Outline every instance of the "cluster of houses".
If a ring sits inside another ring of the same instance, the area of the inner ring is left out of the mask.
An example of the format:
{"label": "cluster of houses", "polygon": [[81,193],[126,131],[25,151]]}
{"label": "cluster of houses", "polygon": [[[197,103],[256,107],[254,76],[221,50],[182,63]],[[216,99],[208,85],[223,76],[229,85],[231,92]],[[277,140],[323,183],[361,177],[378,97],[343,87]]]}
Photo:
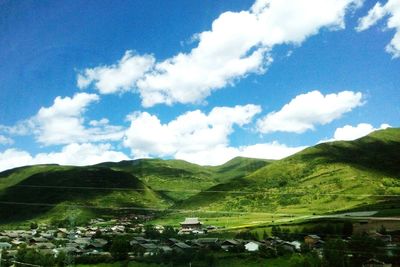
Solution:
{"label": "cluster of houses", "polygon": [[[47,229],[43,226],[39,229],[25,230],[8,230],[0,231],[0,250],[4,251],[9,259],[13,259],[21,247],[33,248],[43,254],[57,255],[62,252],[76,257],[96,255],[112,259],[109,251],[110,241],[117,236],[129,234],[131,250],[129,256],[133,259],[139,256],[151,256],[162,252],[166,253],[175,252],[181,253],[197,251],[203,248],[224,251],[239,251],[256,252],[262,249],[276,255],[278,251],[292,253],[301,251],[301,245],[303,244],[311,249],[321,250],[325,242],[318,235],[306,235],[302,241],[288,241],[275,237],[267,237],[263,240],[225,239],[206,237],[201,237],[204,234],[217,228],[212,226],[204,227],[198,218],[187,218],[180,224],[179,237],[166,239],[152,239],[146,238],[145,228],[143,224],[133,222],[129,219],[108,221],[100,219],[92,220],[88,226],[83,227]],[[373,233],[374,237],[382,240],[389,246],[392,242],[391,236]],[[389,266],[372,259],[366,266],[373,267]],[[155,226],[156,230],[162,233],[164,226]],[[191,233],[190,238],[186,235]]]}
{"label": "cluster of houses", "polygon": [[43,254],[48,254],[56,256],[61,253],[78,256],[83,255],[96,255],[109,256],[111,259],[111,254],[105,250],[111,238],[119,235],[123,235],[128,232],[141,231],[144,225],[140,224],[134,224],[126,220],[118,221],[114,220],[106,222],[102,219],[93,219],[88,226],[82,227],[75,227],[71,229],[63,228],[50,229],[45,226],[39,227],[38,229],[24,230],[8,230],[0,231],[0,248],[7,256],[7,258],[13,259],[17,254],[19,249],[23,248],[34,249]]}

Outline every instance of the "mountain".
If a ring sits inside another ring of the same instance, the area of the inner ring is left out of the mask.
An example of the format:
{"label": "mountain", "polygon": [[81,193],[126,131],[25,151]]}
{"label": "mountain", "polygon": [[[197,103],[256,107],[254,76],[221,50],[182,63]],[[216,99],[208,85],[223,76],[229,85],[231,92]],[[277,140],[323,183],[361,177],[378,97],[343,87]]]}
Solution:
{"label": "mountain", "polygon": [[[386,208],[400,208],[400,188],[400,129],[393,128],[374,132],[367,136],[354,141],[344,141],[324,143],[306,149],[287,158],[273,162],[243,177],[218,184],[186,200],[175,205],[173,209],[204,211],[218,211],[222,213],[239,212],[282,214],[286,216],[303,216],[336,212],[352,209],[359,209],[380,210]],[[170,216],[174,216],[173,212]]]}
{"label": "mountain", "polygon": [[135,175],[144,183],[155,190],[160,190],[173,202],[183,200],[198,193],[198,191],[204,190],[222,182],[231,180],[239,177],[243,177],[272,162],[267,160],[237,157],[219,166],[202,166],[181,160],[142,159],[130,161],[124,161],[116,163],[102,163],[96,166],[108,167],[117,170],[127,172]]}
{"label": "mountain", "polygon": [[148,210],[162,210],[199,192],[217,184],[222,180],[228,180],[243,176],[266,165],[269,161],[254,159],[236,158],[218,167],[202,166],[179,160],[144,159],[114,163],[108,162],[86,167],[81,167],[50,165],[43,165],[29,166],[17,168],[0,173],[0,223],[16,223],[27,220],[54,221],[71,221],[76,224],[100,215],[114,215],[129,211],[138,213],[142,213]]}
{"label": "mountain", "polygon": [[131,209],[147,207],[166,208],[166,203],[162,196],[150,189],[137,178],[130,174],[105,168],[95,167],[72,167],[44,165],[16,169],[0,179],[1,184],[0,199],[0,217],[2,223],[11,223],[34,219],[63,221],[67,220],[76,223],[100,215],[121,213],[126,206]]}
{"label": "mountain", "polygon": [[113,163],[109,162],[83,167],[48,165],[41,165],[22,167],[0,173],[0,223],[17,223],[29,220],[48,221],[68,221],[72,223],[80,223],[96,216],[163,211],[158,222],[174,223],[186,216],[200,216],[209,222],[222,225],[250,223],[254,224],[281,219],[342,212],[346,210],[365,210],[380,211],[388,208],[393,213],[400,214],[400,129],[379,130],[358,140],[323,143],[306,149],[282,160],[272,161],[237,157],[220,166],[201,166],[180,160],[145,159]]}

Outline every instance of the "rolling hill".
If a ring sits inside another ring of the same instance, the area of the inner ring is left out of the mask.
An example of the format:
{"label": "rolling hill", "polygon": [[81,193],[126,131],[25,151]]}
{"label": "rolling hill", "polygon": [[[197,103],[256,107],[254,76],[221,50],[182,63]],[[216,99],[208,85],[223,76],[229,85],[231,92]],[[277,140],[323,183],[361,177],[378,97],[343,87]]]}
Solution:
{"label": "rolling hill", "polygon": [[17,223],[29,220],[48,221],[58,220],[79,223],[100,215],[112,215],[130,212],[164,211],[157,222],[176,224],[184,216],[200,216],[212,223],[223,225],[248,222],[252,224],[269,222],[283,218],[300,218],[306,216],[342,212],[346,210],[378,210],[389,209],[400,214],[400,129],[392,128],[375,132],[358,140],[322,143],[281,160],[272,161],[244,158],[235,158],[220,166],[201,166],[180,160],[145,159],[113,163],[107,162],[93,166],[81,167],[50,165],[42,165],[22,167],[0,173],[0,223]]}
{"label": "rolling hill", "polygon": [[[306,149],[285,159],[273,162],[244,177],[218,184],[174,206],[174,210],[195,210],[200,214],[201,212],[220,211],[222,215],[231,212],[241,212],[248,217],[252,212],[255,218],[264,220],[271,214],[270,220],[274,220],[272,215],[281,214],[292,217],[298,217],[316,214],[323,214],[355,209],[367,210],[400,209],[400,163],[400,129],[387,129],[378,131],[358,140],[323,143]],[[181,215],[171,211],[170,218],[174,216],[181,217]]]}
{"label": "rolling hill", "polygon": [[16,223],[29,220],[50,221],[70,221],[78,224],[99,215],[115,215],[125,212],[142,213],[151,210],[162,210],[199,192],[217,184],[222,180],[228,180],[243,176],[264,166],[270,162],[264,160],[240,158],[236,158],[223,165],[215,167],[205,166],[205,167],[179,160],[144,159],[114,163],[107,162],[93,166],[81,167],[50,165],[43,165],[29,166],[17,168],[0,173],[0,223]]}
{"label": "rolling hill", "polygon": [[35,219],[47,221],[51,220],[60,221],[68,220],[74,223],[79,223],[95,216],[109,214],[120,214],[126,206],[131,209],[147,207],[164,208],[168,205],[160,194],[150,189],[137,178],[130,174],[109,169],[96,167],[71,167],[48,165],[43,165],[16,169],[6,177],[0,178],[1,185],[0,198],[0,217],[2,223],[12,223]]}

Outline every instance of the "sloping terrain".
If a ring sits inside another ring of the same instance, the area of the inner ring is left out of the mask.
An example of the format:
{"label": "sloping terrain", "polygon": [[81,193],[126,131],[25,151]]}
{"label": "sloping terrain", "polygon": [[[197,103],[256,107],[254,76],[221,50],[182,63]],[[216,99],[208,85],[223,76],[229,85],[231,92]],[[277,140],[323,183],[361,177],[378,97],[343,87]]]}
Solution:
{"label": "sloping terrain", "polygon": [[388,129],[375,132],[363,138],[353,141],[324,143],[304,150],[288,158],[274,162],[242,178],[235,179],[215,186],[183,202],[177,204],[174,208],[185,210],[233,212],[276,213],[290,214],[297,216],[328,213],[357,208],[366,209],[400,208],[400,173],[400,129]]}
{"label": "sloping terrain", "polygon": [[222,180],[226,181],[232,179],[243,176],[266,165],[269,161],[253,159],[237,158],[225,164],[217,167],[202,166],[178,160],[142,159],[143,160],[124,161],[117,163],[104,163],[93,166],[81,167],[50,165],[40,165],[17,168],[0,173],[0,223],[16,223],[28,220],[63,221],[67,220],[73,223],[79,223],[99,215],[114,215],[124,213],[141,213],[162,210],[199,192],[217,184]]}
{"label": "sloping terrain", "polygon": [[181,201],[186,199],[191,196],[195,195],[200,191],[205,190],[217,184],[245,176],[265,166],[271,162],[266,160],[237,157],[220,166],[201,166],[181,160],[142,159],[130,161],[124,161],[117,163],[104,163],[97,165],[111,168],[115,170],[124,171],[132,174],[138,177],[144,183],[155,190],[159,190],[172,202]]}
{"label": "sloping terrain", "polygon": [[242,158],[235,158],[220,166],[201,166],[180,160],[145,159],[115,163],[104,163],[93,166],[81,167],[50,165],[42,165],[23,167],[0,173],[0,223],[16,223],[28,220],[67,220],[76,223],[101,215],[113,215],[125,212],[136,213],[164,210],[162,220],[175,223],[185,216],[204,216],[211,213],[213,217],[224,216],[224,225],[235,220],[242,222],[253,220],[252,223],[272,221],[284,216],[290,218],[339,212],[346,210],[390,210],[396,212],[400,210],[400,129],[385,129],[354,141],[324,143],[304,150],[287,158],[276,161]]}
{"label": "sloping terrain", "polygon": [[57,220],[55,221],[71,220],[75,223],[98,215],[122,213],[127,207],[135,212],[144,213],[143,207],[163,208],[167,205],[162,196],[150,189],[134,176],[125,172],[120,172],[105,168],[93,167],[67,167],[50,165],[50,166],[43,165],[16,169],[6,177],[0,178],[2,189],[0,193],[0,217],[2,223],[10,223],[34,219]]}

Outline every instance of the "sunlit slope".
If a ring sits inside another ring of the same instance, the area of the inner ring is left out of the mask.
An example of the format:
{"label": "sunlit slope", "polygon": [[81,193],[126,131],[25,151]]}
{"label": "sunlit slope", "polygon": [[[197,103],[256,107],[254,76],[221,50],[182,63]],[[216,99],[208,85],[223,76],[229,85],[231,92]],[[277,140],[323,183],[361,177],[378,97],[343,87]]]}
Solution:
{"label": "sunlit slope", "polygon": [[180,209],[229,212],[230,211],[263,212],[300,214],[320,214],[355,208],[366,209],[400,208],[400,197],[396,196],[400,191],[400,129],[387,129],[375,132],[363,138],[353,141],[324,143],[304,150],[288,158],[274,162],[262,168],[243,178],[239,178],[213,187],[175,206]]}
{"label": "sunlit slope", "polygon": [[0,193],[0,213],[1,223],[10,223],[38,219],[58,221],[68,220],[76,223],[98,215],[117,214],[128,212],[125,208],[133,209],[140,208],[134,212],[143,213],[142,208],[164,208],[167,204],[161,195],[151,190],[138,179],[131,174],[98,167],[75,167],[47,166],[43,165],[16,169],[5,177],[0,178],[2,189]]}
{"label": "sunlit slope", "polygon": [[68,221],[72,223],[79,223],[97,216],[135,213],[158,212],[219,183],[221,181],[227,181],[244,176],[266,165],[269,161],[254,159],[236,158],[223,165],[214,167],[197,165],[180,160],[145,159],[115,163],[104,163],[93,166],[82,167],[49,165],[43,165],[29,166],[17,168],[0,173],[0,223],[17,223],[29,220],[52,221]]}
{"label": "sunlit slope", "polygon": [[191,196],[196,195],[198,191],[205,190],[222,182],[242,177],[259,169],[267,165],[270,161],[259,159],[254,159],[237,157],[220,166],[202,166],[181,160],[144,159],[129,161],[124,161],[117,163],[103,163],[98,165],[130,173],[138,177],[144,183],[155,190],[162,190],[163,195],[168,197],[171,202],[181,201]]}

